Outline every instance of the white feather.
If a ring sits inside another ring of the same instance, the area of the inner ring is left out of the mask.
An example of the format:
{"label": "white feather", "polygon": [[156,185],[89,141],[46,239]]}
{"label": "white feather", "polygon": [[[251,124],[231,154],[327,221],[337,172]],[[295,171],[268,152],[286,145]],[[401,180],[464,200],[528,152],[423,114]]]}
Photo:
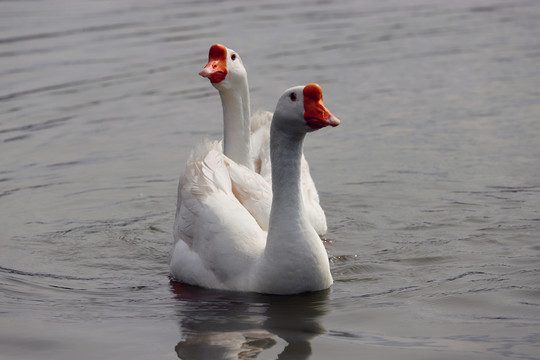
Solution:
{"label": "white feather", "polygon": [[[272,176],[271,171],[270,146],[270,127],[273,113],[267,111],[259,110],[250,116],[250,97],[246,70],[238,53],[231,49],[226,49],[227,55],[226,60],[227,76],[220,82],[212,84],[219,91],[223,109],[225,154],[237,163],[260,174],[268,183],[267,189],[271,189]],[[302,153],[302,190],[304,202],[309,220],[319,235],[324,235],[327,231],[326,216],[320,204],[318,193],[314,182],[311,176],[308,164]],[[269,220],[270,206],[269,201],[264,201],[256,208],[250,206],[250,212],[256,217],[258,224],[267,224]],[[271,199],[271,192],[263,195],[257,193],[250,196],[249,191],[263,191],[260,188],[245,186],[241,195],[247,199]],[[235,60],[232,60],[232,55],[235,55]],[[267,209],[262,208],[267,205]],[[250,154],[246,154],[249,150]]]}
{"label": "white feather", "polygon": [[[175,244],[170,261],[171,276],[177,281],[210,288],[282,294],[288,294],[325,289],[332,284],[328,258],[324,246],[310,223],[305,212],[301,192],[299,194],[303,136],[293,141],[286,137],[277,151],[271,150],[274,161],[273,175],[276,179],[273,192],[267,189],[268,183],[258,174],[223,155],[220,143],[204,141],[193,151],[187,162],[185,171],[179,183],[177,208],[174,233]],[[286,97],[281,97],[277,107],[286,117],[274,115],[273,125],[286,121],[288,115],[298,123],[295,128],[307,129],[302,113],[297,107],[287,108]],[[277,140],[284,136],[281,131],[275,131]],[[262,223],[259,218],[270,218],[269,222]],[[271,214],[264,213],[269,207],[271,202]],[[276,197],[275,188],[282,189]],[[268,194],[274,194],[272,201]]]}

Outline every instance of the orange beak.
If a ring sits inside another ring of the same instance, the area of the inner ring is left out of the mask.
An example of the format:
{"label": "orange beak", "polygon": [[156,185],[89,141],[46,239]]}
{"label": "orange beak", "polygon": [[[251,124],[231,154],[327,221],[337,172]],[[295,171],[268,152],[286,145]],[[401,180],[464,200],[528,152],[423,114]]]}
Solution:
{"label": "orange beak", "polygon": [[323,102],[322,89],[318,84],[313,83],[305,86],[303,91],[304,99],[304,118],[309,126],[314,129],[319,129],[328,126],[337,126],[340,124],[340,120],[336,117],[324,106]]}
{"label": "orange beak", "polygon": [[224,80],[228,72],[226,65],[227,51],[226,47],[220,44],[215,44],[210,47],[209,53],[209,60],[207,64],[199,74],[199,75],[207,78],[213,83],[218,83]]}

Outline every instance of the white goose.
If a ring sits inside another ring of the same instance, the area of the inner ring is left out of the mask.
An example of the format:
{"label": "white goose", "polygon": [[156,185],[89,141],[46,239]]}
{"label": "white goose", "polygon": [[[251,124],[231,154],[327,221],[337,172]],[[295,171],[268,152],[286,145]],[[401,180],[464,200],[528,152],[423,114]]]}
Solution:
{"label": "white goose", "polygon": [[[272,114],[268,112],[258,112],[251,117],[250,112],[250,97],[246,70],[238,53],[220,44],[213,44],[209,51],[209,62],[199,74],[209,79],[212,84],[219,92],[221,99],[223,110],[224,133],[223,144],[224,154],[235,162],[259,173],[268,182],[267,186],[258,182],[254,183],[245,182],[242,177],[233,177],[233,183],[239,190],[242,203],[246,206],[262,227],[266,230],[268,225],[271,200],[271,187],[270,126]],[[312,179],[307,161],[302,153],[301,160],[301,177],[303,198],[308,218],[318,234],[323,236],[327,231],[326,217],[323,210],[320,206],[318,192]]]}
{"label": "white goose", "polygon": [[[192,153],[187,163],[185,172],[179,184],[179,195],[175,228],[176,243],[170,262],[171,275],[177,281],[209,288],[277,294],[292,294],[325,289],[331,286],[332,280],[327,253],[322,242],[307,218],[301,190],[301,162],[303,141],[306,133],[328,126],[337,126],[340,122],[323,106],[322,89],[316,84],[290,88],[280,97],[272,120],[270,150],[271,154],[273,199],[268,232],[264,231],[235,195],[231,177],[231,160],[224,156],[218,142],[206,142]],[[244,167],[236,166],[242,169],[247,177],[260,178],[258,174]]]}

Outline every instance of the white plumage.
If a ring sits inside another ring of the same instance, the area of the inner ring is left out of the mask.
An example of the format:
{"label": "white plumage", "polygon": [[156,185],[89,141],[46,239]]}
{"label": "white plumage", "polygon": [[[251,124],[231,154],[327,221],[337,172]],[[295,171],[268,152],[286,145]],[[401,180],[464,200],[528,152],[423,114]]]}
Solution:
{"label": "white plumage", "polygon": [[[252,115],[250,109],[250,97],[246,70],[238,53],[219,44],[214,44],[209,51],[209,60],[200,75],[208,78],[214,87],[219,91],[223,109],[224,133],[224,154],[239,164],[248,167],[261,175],[270,184],[266,188],[271,190],[271,186],[270,129],[272,113],[265,111],[258,111]],[[324,235],[327,231],[326,217],[320,204],[319,197],[315,184],[311,176],[308,163],[302,153],[302,174],[301,178],[303,198],[309,220],[319,235]],[[257,222],[263,224],[268,222],[269,208],[260,212]],[[266,197],[271,199],[272,193],[267,193]]]}
{"label": "white plumage", "polygon": [[[329,287],[332,282],[326,250],[307,217],[301,191],[302,143],[306,133],[327,125],[336,126],[340,123],[323,105],[321,88],[314,83],[306,86],[291,88],[279,99],[272,121],[271,151],[273,184],[272,199],[268,199],[268,184],[261,175],[233,161],[223,154],[220,142],[205,141],[192,152],[178,187],[178,202],[174,233],[176,243],[171,256],[170,267],[172,277],[177,281],[210,288],[280,294],[288,294],[321,290]],[[268,222],[261,224],[257,217],[266,210],[271,200],[271,211]]]}

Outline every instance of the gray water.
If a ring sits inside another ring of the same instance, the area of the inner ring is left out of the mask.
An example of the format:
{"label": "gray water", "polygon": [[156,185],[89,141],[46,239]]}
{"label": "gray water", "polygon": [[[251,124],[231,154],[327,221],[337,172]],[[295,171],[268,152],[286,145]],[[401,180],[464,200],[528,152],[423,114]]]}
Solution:
{"label": "gray water", "polygon": [[[433,0],[302,2],[131,0],[106,1],[10,0],[0,2],[0,359],[539,359],[540,349],[540,1]],[[190,150],[204,137],[221,138],[221,107],[217,91],[196,74],[206,63],[209,46],[218,41],[240,52],[249,75],[253,109],[272,110],[283,89],[315,81],[323,87],[327,107],[343,121],[338,128],[321,130],[307,137],[304,148],[330,224],[326,243],[335,283],[328,292],[282,297],[212,291],[170,283],[168,276],[168,255],[171,249],[177,183]]]}

